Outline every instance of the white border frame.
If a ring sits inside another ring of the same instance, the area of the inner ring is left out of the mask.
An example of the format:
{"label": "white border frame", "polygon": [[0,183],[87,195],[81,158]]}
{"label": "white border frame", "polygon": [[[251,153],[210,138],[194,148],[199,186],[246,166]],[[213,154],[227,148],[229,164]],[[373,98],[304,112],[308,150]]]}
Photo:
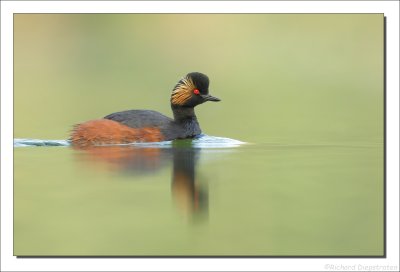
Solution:
{"label": "white border frame", "polygon": [[[146,271],[188,271],[192,270],[265,271],[314,271],[367,270],[374,266],[382,271],[399,270],[399,131],[399,1],[282,1],[197,1],[193,2],[173,1],[136,2],[120,1],[1,1],[1,174],[1,271],[131,271],[135,270]],[[13,117],[13,13],[384,13],[387,19],[387,160],[387,258],[348,258],[344,259],[302,258],[283,259],[277,258],[233,258],[221,259],[183,258],[179,259],[129,258],[120,259],[104,258],[45,258],[19,259],[13,256]]]}

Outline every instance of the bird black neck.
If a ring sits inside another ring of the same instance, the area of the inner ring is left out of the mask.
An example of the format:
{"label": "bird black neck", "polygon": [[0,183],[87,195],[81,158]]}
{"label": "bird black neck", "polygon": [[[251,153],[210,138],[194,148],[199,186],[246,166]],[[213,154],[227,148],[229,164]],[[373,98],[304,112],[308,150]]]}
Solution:
{"label": "bird black neck", "polygon": [[176,106],[172,105],[172,109],[174,117],[174,120],[175,124],[182,128],[185,135],[185,137],[192,137],[197,135],[201,133],[201,130],[196,116],[193,107],[186,107]]}
{"label": "bird black neck", "polygon": [[179,123],[181,122],[185,122],[193,120],[193,119],[197,121],[197,118],[195,114],[194,109],[193,107],[188,107],[172,106],[173,116],[174,114],[174,120]]}

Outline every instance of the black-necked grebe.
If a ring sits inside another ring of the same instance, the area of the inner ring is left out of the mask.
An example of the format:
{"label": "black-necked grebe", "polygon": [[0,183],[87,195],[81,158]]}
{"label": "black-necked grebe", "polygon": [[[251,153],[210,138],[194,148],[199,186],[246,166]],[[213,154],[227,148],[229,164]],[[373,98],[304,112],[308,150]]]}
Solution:
{"label": "black-necked grebe", "polygon": [[209,80],[207,76],[198,72],[193,72],[188,74],[177,83],[173,89],[170,101],[174,119],[170,118],[158,112],[150,110],[131,110],[113,113],[104,117],[103,119],[93,120],[76,125],[72,131],[70,139],[71,143],[76,146],[85,146],[111,144],[119,144],[137,142],[154,142],[188,138],[192,138],[201,134],[201,130],[196,116],[194,111],[194,107],[207,101],[220,101],[220,99],[209,95]]}

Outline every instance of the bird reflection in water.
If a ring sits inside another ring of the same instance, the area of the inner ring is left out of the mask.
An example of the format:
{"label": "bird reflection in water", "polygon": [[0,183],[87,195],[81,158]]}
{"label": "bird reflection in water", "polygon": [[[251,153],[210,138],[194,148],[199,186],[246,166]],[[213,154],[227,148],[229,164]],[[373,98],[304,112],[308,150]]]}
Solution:
{"label": "bird reflection in water", "polygon": [[172,160],[172,175],[171,188],[172,196],[176,205],[181,212],[195,221],[201,220],[207,218],[208,210],[208,190],[206,186],[197,182],[196,171],[197,162],[200,156],[200,148],[194,148],[190,140],[175,140],[171,147],[147,147],[126,145],[108,146],[74,147],[78,152],[77,154],[81,160],[87,161],[96,166],[103,168],[106,166],[110,171],[132,175],[151,174],[167,166]]}
{"label": "bird reflection in water", "polygon": [[205,187],[196,182],[196,164],[200,155],[200,149],[189,147],[175,147],[173,150],[173,162],[172,185],[172,193],[173,197],[181,211],[182,211],[186,214],[191,214],[196,215],[196,219],[200,217],[200,215],[206,215],[208,211],[208,193]]}

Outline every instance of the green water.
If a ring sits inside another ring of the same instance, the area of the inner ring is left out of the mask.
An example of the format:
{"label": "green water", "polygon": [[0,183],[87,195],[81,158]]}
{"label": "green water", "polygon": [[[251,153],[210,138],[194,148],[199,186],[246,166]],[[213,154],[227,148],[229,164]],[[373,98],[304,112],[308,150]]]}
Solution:
{"label": "green water", "polygon": [[220,103],[206,103],[196,108],[201,127],[209,135],[227,137],[249,143],[236,147],[192,148],[190,141],[177,142],[171,147],[113,147],[108,149],[76,150],[70,147],[19,147],[14,149],[14,255],[26,255],[256,255],[268,256],[281,255],[345,255],[382,256],[384,248],[383,177],[384,80],[383,73],[383,14],[287,14],[229,15],[213,14],[182,15],[170,14],[72,15],[16,14],[14,18],[14,138],[66,139],[73,124],[102,117],[112,112],[130,109],[153,109],[170,116],[169,98],[172,87],[181,76],[191,71],[205,72],[211,79],[210,93],[222,99]]}
{"label": "green water", "polygon": [[[15,205],[14,252],[18,255],[381,255],[383,251],[383,203],[382,168],[377,166],[382,164],[382,146],[292,146],[246,145],[232,149],[195,149],[187,148],[161,149],[154,148],[146,149],[125,148],[102,152],[75,151],[69,148],[16,148],[15,153]],[[188,164],[193,163],[195,178],[191,179],[189,172],[184,179],[185,167],[191,169],[190,165],[182,166],[184,161]]]}

